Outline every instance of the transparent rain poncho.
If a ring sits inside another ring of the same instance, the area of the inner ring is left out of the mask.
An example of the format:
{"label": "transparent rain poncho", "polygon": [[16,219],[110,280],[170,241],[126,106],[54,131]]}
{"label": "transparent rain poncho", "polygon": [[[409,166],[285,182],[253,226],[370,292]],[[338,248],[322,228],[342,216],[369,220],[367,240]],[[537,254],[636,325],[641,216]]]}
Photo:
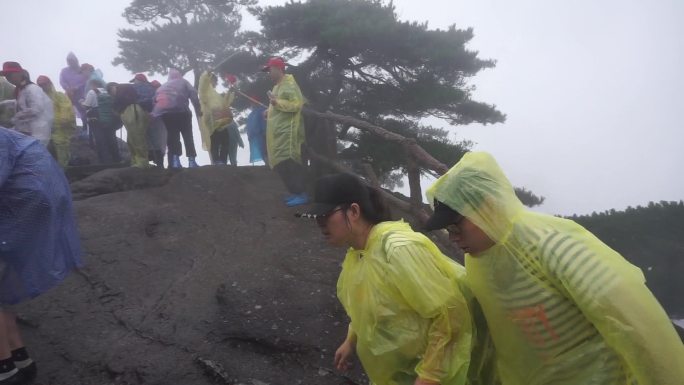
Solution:
{"label": "transparent rain poncho", "polygon": [[494,370],[487,364],[492,353],[485,329],[475,327],[473,295],[462,283],[464,276],[464,267],[447,257],[424,235],[411,230],[410,226],[403,222],[383,222],[373,227],[364,250],[350,249],[347,253],[337,285],[338,296],[351,320],[348,332],[356,335],[356,352],[372,383],[378,385],[412,385],[418,376],[444,385],[467,384],[495,384]]}
{"label": "transparent rain poncho", "polygon": [[301,112],[305,101],[300,89],[292,75],[288,74],[273,88],[272,93],[277,101],[277,106],[270,105],[268,112],[266,137],[267,143],[268,160],[271,168],[288,159],[301,163],[301,148],[305,140],[304,124]]}
{"label": "transparent rain poncho", "polygon": [[5,77],[0,76],[0,125],[6,127],[11,127],[12,125],[11,120],[14,114],[15,110],[16,101],[15,96],[15,87],[4,78]]}
{"label": "transparent rain poncho", "polygon": [[54,145],[58,161],[63,167],[67,166],[69,159],[69,153],[70,141],[76,130],[76,124],[74,110],[70,100],[65,94],[55,90],[51,82],[48,87],[47,94],[53,102],[54,117],[53,124],[53,129],[51,138]]}
{"label": "transparent rain poncho", "polygon": [[189,101],[192,102],[194,108],[197,115],[201,115],[201,109],[197,92],[189,82],[183,78],[181,73],[175,69],[169,69],[168,81],[158,88],[155,94],[155,104],[152,112],[152,116],[157,117],[167,113],[182,112],[190,112],[189,105]]}
{"label": "transparent rain poncho", "polygon": [[209,151],[211,144],[211,136],[216,130],[225,129],[233,120],[232,114],[230,108],[235,96],[233,92],[222,95],[216,91],[213,81],[213,74],[206,71],[200,76],[198,90],[200,103],[203,114],[199,121],[203,150]]}
{"label": "transparent rain poncho", "polygon": [[678,384],[684,382],[684,348],[665,312],[645,285],[642,272],[582,227],[572,221],[526,210],[514,193],[514,189],[492,157],[485,153],[469,153],[427,191],[431,203],[435,198],[462,214],[487,234],[497,244],[478,255],[466,254],[467,282],[483,308],[496,349],[499,374],[504,385],[573,385],[596,384],[607,385],[628,384],[651,385]]}
{"label": "transparent rain poncho", "polygon": [[64,174],[47,150],[35,139],[0,127],[0,259],[5,266],[0,279],[0,305],[14,304],[37,296],[63,281],[70,271],[82,265],[80,242],[68,182]]}
{"label": "transparent rain poncho", "polygon": [[38,86],[32,83],[28,83],[18,94],[16,106],[16,112],[13,118],[14,128],[15,130],[32,136],[39,140],[43,145],[47,146],[52,133],[52,124],[54,117],[54,112],[53,103],[49,96]]}

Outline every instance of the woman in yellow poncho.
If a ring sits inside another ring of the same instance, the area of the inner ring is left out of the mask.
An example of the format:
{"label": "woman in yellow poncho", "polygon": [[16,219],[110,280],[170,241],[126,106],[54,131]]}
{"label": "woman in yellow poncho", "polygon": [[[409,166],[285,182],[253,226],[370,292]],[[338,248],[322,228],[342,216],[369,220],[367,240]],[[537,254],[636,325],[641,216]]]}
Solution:
{"label": "woman in yellow poncho", "polygon": [[229,158],[233,166],[237,166],[237,160],[236,155],[238,145],[244,148],[237,126],[234,122],[230,108],[235,96],[233,92],[229,92],[224,95],[219,94],[215,89],[218,80],[215,74],[205,71],[200,77],[198,91],[201,107],[203,114],[200,120],[200,128],[202,139],[203,149],[210,152],[212,163],[216,165],[226,165]]}
{"label": "woman in yellow poncho", "polygon": [[67,166],[70,159],[70,146],[71,140],[76,130],[76,124],[74,110],[70,100],[64,93],[56,91],[52,82],[47,76],[42,75],[37,78],[36,82],[51,99],[53,102],[54,112],[53,131],[52,129],[51,141],[54,148],[55,156],[58,162],[63,168]]}
{"label": "woman in yellow poncho", "polygon": [[582,227],[572,221],[528,211],[517,198],[511,185],[493,158],[487,153],[469,153],[428,190],[428,197],[435,202],[435,214],[426,229],[447,228],[451,237],[466,253],[467,282],[481,305],[494,341],[500,378],[503,385],[659,385],[684,383],[684,348],[666,314],[645,284],[641,271]]}
{"label": "woman in yellow poncho", "polygon": [[335,354],[335,366],[341,370],[347,369],[354,348],[372,384],[386,385],[440,384],[444,385],[469,384],[492,384],[494,372],[487,364],[485,353],[489,353],[485,330],[475,330],[472,314],[477,314],[470,292],[462,283],[464,276],[464,268],[441,253],[427,237],[411,230],[409,225],[401,221],[388,221],[389,217],[378,191],[367,187],[355,177],[344,173],[320,178],[316,184],[313,209],[308,213],[299,216],[315,218],[327,242],[332,245],[350,247],[343,263],[337,286],[338,297],[351,320],[347,338]]}

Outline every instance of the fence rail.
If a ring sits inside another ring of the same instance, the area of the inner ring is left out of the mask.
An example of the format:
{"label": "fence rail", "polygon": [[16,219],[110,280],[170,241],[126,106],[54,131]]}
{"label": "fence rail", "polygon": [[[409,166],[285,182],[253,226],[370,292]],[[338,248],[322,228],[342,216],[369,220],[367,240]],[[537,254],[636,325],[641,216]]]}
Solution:
{"label": "fence rail", "polygon": [[[380,190],[384,196],[392,205],[410,213],[422,224],[426,222],[432,212],[423,202],[423,195],[420,181],[421,175],[421,169],[427,169],[438,175],[442,175],[448,171],[448,167],[434,158],[417,143],[415,139],[406,137],[360,119],[330,112],[320,112],[306,106],[303,111],[305,116],[326,121],[340,124],[346,127],[353,127],[399,145],[403,148],[406,158],[408,182],[410,194],[408,202],[381,188]],[[307,146],[308,154],[312,160],[336,171],[356,174],[353,170],[337,161],[334,157],[327,156],[318,152],[311,146]],[[380,184],[370,164],[362,163],[360,167],[367,182],[371,185],[379,188]],[[444,233],[437,236],[439,242],[455,254],[460,255],[448,239]]]}

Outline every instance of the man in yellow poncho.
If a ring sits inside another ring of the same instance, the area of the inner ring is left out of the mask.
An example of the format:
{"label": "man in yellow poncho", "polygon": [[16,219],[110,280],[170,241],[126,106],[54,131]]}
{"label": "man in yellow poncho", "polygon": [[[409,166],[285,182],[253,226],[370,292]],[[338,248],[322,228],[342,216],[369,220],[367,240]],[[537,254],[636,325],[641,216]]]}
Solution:
{"label": "man in yellow poncho", "polygon": [[76,129],[76,124],[74,110],[70,100],[64,93],[56,91],[52,81],[46,76],[42,75],[37,78],[36,82],[51,99],[54,107],[54,115],[53,128],[51,138],[52,145],[54,149],[55,158],[63,168],[67,166],[70,159],[70,149],[71,139],[75,133]]}
{"label": "man in yellow poncho", "polygon": [[237,126],[234,122],[230,107],[235,97],[235,93],[231,91],[223,95],[219,94],[215,89],[218,80],[215,74],[206,71],[200,76],[198,91],[201,108],[204,113],[200,119],[200,127],[203,149],[210,152],[211,160],[214,165],[226,165],[229,158],[232,166],[237,166],[237,146],[244,147]]}
{"label": "man in yellow poncho", "polygon": [[426,226],[427,230],[446,228],[452,238],[466,253],[467,282],[481,305],[491,332],[496,350],[499,373],[503,385],[659,385],[684,383],[684,348],[665,312],[644,283],[644,276],[640,270],[575,222],[526,210],[516,196],[513,188],[493,158],[487,153],[469,153],[427,191],[429,199],[435,203],[435,213]]}
{"label": "man in yellow poncho", "polygon": [[275,85],[273,89],[269,94],[270,104],[267,114],[267,129],[266,136],[268,157],[270,167],[279,174],[290,194],[285,200],[289,207],[307,204],[309,200],[306,190],[306,168],[302,163],[302,146],[305,141],[305,135],[302,114],[302,109],[305,101],[300,89],[292,75],[285,73],[285,63],[282,58],[276,57],[270,59],[262,71],[268,72]]}

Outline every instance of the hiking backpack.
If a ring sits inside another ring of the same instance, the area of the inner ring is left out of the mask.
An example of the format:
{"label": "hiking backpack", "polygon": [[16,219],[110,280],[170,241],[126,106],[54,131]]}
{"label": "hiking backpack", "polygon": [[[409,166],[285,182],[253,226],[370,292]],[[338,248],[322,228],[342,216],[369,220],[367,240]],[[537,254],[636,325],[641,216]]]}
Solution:
{"label": "hiking backpack", "polygon": [[150,83],[144,82],[137,82],[133,84],[137,97],[136,103],[145,111],[149,113],[153,110],[155,93],[156,89]]}

